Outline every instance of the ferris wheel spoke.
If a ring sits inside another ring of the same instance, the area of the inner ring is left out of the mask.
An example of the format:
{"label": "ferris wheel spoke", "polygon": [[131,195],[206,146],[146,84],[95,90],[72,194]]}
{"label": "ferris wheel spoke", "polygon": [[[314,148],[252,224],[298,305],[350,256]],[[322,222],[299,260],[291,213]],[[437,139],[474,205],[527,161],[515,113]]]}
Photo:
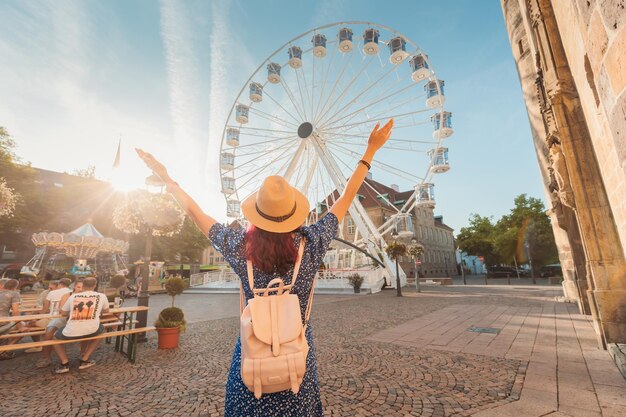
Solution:
{"label": "ferris wheel spoke", "polygon": [[[347,106],[354,102],[364,94],[368,92],[372,87],[376,85],[385,77],[398,70],[399,66],[395,65],[391,69],[385,72],[378,78],[374,82],[370,83],[364,88],[355,96],[350,100],[348,102]],[[320,119],[321,124],[324,124],[325,122],[321,116]],[[336,100],[331,108],[338,102]],[[336,113],[340,113],[343,109],[336,112]],[[344,93],[348,90],[350,86],[344,91]],[[370,60],[370,62],[372,61],[374,60]],[[324,115],[328,112],[327,111]]]}
{"label": "ferris wheel spoke", "polygon": [[[314,118],[313,117],[312,108],[312,93],[313,92],[309,91],[308,84],[306,77],[306,72],[302,69],[304,68],[300,68],[300,70],[295,72],[300,73],[302,77],[304,86],[304,90],[306,97],[303,94],[302,99],[303,103],[303,107],[308,107],[309,104],[311,104],[310,109],[310,119]],[[307,103],[304,103],[305,100],[307,100]],[[314,64],[315,63],[315,59],[313,59]]]}
{"label": "ferris wheel spoke", "polygon": [[264,172],[277,162],[287,158],[292,155],[287,153],[293,148],[288,148],[279,155],[266,163],[259,170],[249,171],[246,173],[237,177],[235,175],[235,181],[240,180],[250,175],[253,175],[243,183],[237,186],[238,189],[243,189],[249,183],[253,180],[262,178],[260,174]]}
{"label": "ferris wheel spoke", "polygon": [[[339,75],[335,80],[333,87],[329,91],[329,95],[324,101],[324,103],[320,112],[324,112],[328,104],[333,97],[337,88],[339,82],[342,78],[344,73],[348,66],[351,59],[346,54],[341,57],[346,61]],[[320,119],[319,114],[315,116],[313,124],[317,124]]]}
{"label": "ferris wheel spoke", "polygon": [[245,126],[241,125],[243,126],[226,126],[238,129],[243,133],[244,133],[250,130],[251,131],[267,132],[274,133],[281,133],[292,135],[294,134],[293,130],[286,131],[274,129],[270,129],[251,127]]}
{"label": "ferris wheel spoke", "polygon": [[[334,59],[337,54],[331,54],[324,78],[323,79],[322,86],[320,90],[320,93],[319,98],[316,105],[315,112],[314,114],[318,115],[318,111],[323,98],[324,92],[330,71],[331,67],[333,67]],[[325,67],[321,66],[321,70],[322,76],[324,73],[324,68]]]}
{"label": "ferris wheel spoke", "polygon": [[[346,128],[353,127],[380,121],[385,121],[392,118],[399,120],[408,116],[432,111],[430,109],[423,109],[419,110],[391,115],[386,115],[382,117],[377,117],[373,118],[363,121],[341,126],[342,128]],[[395,129],[395,124],[394,127]]]}
{"label": "ferris wheel spoke", "polygon": [[[369,135],[364,135],[341,133],[335,132],[323,131],[322,136],[328,140],[333,140],[328,138],[332,136],[342,136],[348,138],[356,138],[369,139]],[[406,143],[415,143],[432,144],[437,142],[433,140],[413,139],[403,139],[389,138],[387,142],[389,143],[393,142]]]}
{"label": "ferris wheel spoke", "polygon": [[270,95],[267,90],[264,90],[264,95],[267,97],[278,106],[285,112],[285,114],[289,115],[298,125],[302,123],[303,119],[298,119],[293,113],[289,111]]}
{"label": "ferris wheel spoke", "polygon": [[[324,124],[319,127],[322,129],[326,126],[331,126],[335,125],[339,122],[349,117],[348,121],[352,119],[356,115],[360,112],[372,107],[381,102],[403,93],[417,85],[416,83],[404,87],[390,94],[386,95],[382,97],[378,97],[364,106],[340,118],[330,119]],[[397,107],[402,106],[420,98],[419,96],[415,98],[411,98],[408,102],[404,102],[400,103]]]}
{"label": "ferris wheel spoke", "polygon": [[[404,147],[400,147],[386,144],[384,147],[385,150],[396,150],[404,152],[408,152],[421,153],[425,154],[431,149],[424,150]],[[367,145],[367,143],[358,143],[338,140],[334,140],[329,143],[334,143],[353,146],[357,146],[365,148]]]}
{"label": "ferris wheel spoke", "polygon": [[247,157],[254,155],[260,155],[254,158],[255,159],[256,159],[260,156],[261,157],[266,155],[277,150],[292,146],[292,144],[288,143],[284,143],[279,146],[270,148],[264,147],[263,148],[259,150],[255,150],[243,153],[237,153],[235,154],[238,159],[244,158]]}
{"label": "ferris wheel spoke", "polygon": [[400,210],[396,207],[394,203],[393,203],[386,197],[373,187],[368,181],[364,181],[365,186],[372,190],[376,195],[378,199],[379,198],[385,202],[388,206],[393,208],[396,212],[400,212]]}
{"label": "ferris wheel spoke", "polygon": [[283,127],[288,128],[292,128],[297,129],[298,126],[291,122],[289,122],[276,116],[267,113],[251,106],[249,109],[250,112],[259,116],[271,122],[277,123]]}
{"label": "ferris wheel spoke", "polygon": [[299,74],[298,69],[294,69],[294,71],[296,75],[296,81],[297,83],[300,101],[300,104],[302,107],[305,118],[305,120],[309,120],[307,116],[305,97],[303,93],[300,81],[300,77]]}
{"label": "ferris wheel spoke", "polygon": [[[244,162],[240,164],[235,166],[232,170],[226,170],[226,172],[234,171],[250,164],[258,161],[265,156],[285,148],[289,150],[294,148],[288,143],[286,143],[277,148],[273,148],[268,150],[261,151],[261,153],[257,156]],[[247,156],[251,154],[245,154],[241,156]]]}
{"label": "ferris wheel spoke", "polygon": [[322,125],[326,122],[323,121],[325,116],[327,115],[329,111],[333,109],[338,103],[340,103],[345,95],[360,76],[374,60],[369,59],[366,64],[361,66],[361,68],[352,78],[346,87],[338,98],[331,103],[330,107],[322,114],[315,118],[317,120],[316,124]]}
{"label": "ferris wheel spoke", "polygon": [[[357,100],[363,95],[367,96],[370,91],[372,91],[376,86],[380,94],[373,100],[377,102],[377,98],[386,95],[390,89],[394,88],[395,85],[399,84],[408,79],[410,79],[410,74],[402,77],[398,74],[398,69],[402,66],[398,65],[394,65],[391,70],[388,71],[371,83],[355,96],[349,100],[347,102],[341,109],[335,113],[340,114],[346,110],[348,110],[353,104],[357,103]],[[388,86],[381,85],[380,81],[392,74],[396,74],[397,80]],[[409,85],[412,87],[419,84],[411,81]],[[380,54],[378,54],[378,55],[380,59]]]}
{"label": "ferris wheel spoke", "polygon": [[295,97],[288,84],[284,81],[283,77],[280,78],[280,83],[292,104],[292,105],[296,111],[302,119],[302,120],[306,120],[306,118],[305,113],[301,111],[301,110],[296,103]]}
{"label": "ferris wheel spoke", "polygon": [[[372,161],[372,165],[377,167],[391,174],[401,176],[409,181],[420,182],[424,179],[403,170],[393,166],[377,160]],[[360,158],[360,154],[342,146],[337,144],[329,143],[328,146],[331,147],[339,152],[347,153],[354,156],[356,158]]]}
{"label": "ferris wheel spoke", "polygon": [[[368,120],[371,120],[373,118],[377,118],[388,114],[413,102],[417,99],[420,99],[425,96],[423,95],[416,97],[412,97],[406,100],[401,102],[398,104],[380,111],[375,114],[370,116],[368,114]],[[348,125],[359,113],[356,113],[342,123],[342,126]],[[340,127],[336,123],[329,127],[331,128],[336,127]]]}

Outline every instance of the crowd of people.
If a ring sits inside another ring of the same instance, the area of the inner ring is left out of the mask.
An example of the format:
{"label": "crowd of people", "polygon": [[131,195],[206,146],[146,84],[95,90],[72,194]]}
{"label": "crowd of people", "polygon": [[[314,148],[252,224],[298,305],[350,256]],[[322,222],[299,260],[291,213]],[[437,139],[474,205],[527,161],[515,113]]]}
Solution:
{"label": "crowd of people", "polygon": [[[37,309],[28,314],[45,314],[52,317],[35,320],[30,320],[25,316],[25,320],[12,322],[0,325],[0,336],[17,330],[16,337],[1,339],[6,344],[16,344],[22,339],[18,334],[41,328],[45,329],[45,334],[32,336],[33,341],[59,339],[68,340],[90,338],[105,331],[100,321],[101,315],[109,311],[109,303],[106,295],[97,291],[97,279],[93,277],[88,277],[74,282],[68,278],[50,281],[47,288],[40,293],[36,303]],[[0,317],[16,316],[25,315],[20,311],[21,301],[21,296],[18,290],[18,281],[14,279],[0,279]],[[52,364],[52,352],[54,351],[60,360],[55,372],[59,374],[69,372],[69,361],[65,349],[65,345],[50,346],[27,349],[24,353],[36,353],[41,352],[42,356],[36,364],[37,368],[46,368]],[[79,369],[86,369],[96,364],[90,357],[99,345],[100,339],[81,342],[79,365]],[[14,357],[14,351],[0,352],[0,360],[10,359]],[[63,317],[53,317],[59,315]]]}

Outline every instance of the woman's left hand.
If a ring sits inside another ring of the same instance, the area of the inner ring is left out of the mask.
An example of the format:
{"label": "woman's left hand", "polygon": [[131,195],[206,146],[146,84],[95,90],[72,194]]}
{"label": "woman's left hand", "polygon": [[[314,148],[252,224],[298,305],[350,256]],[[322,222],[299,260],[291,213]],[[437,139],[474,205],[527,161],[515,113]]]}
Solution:
{"label": "woman's left hand", "polygon": [[153,155],[138,148],[135,149],[138,155],[143,161],[149,169],[153,171],[153,173],[160,177],[162,181],[166,182],[171,181],[166,167],[153,156]]}

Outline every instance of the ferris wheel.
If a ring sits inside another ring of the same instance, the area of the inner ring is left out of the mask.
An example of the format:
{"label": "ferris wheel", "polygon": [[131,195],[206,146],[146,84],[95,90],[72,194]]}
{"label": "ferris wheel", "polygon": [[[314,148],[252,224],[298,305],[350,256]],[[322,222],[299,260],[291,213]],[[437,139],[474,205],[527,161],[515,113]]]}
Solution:
{"label": "ferris wheel", "polygon": [[401,236],[413,235],[412,214],[416,207],[423,206],[433,208],[435,204],[433,176],[449,170],[448,149],[442,142],[452,134],[452,114],[444,109],[444,81],[438,78],[426,53],[407,37],[392,28],[368,22],[338,22],[310,30],[284,44],[262,62],[242,88],[232,107],[223,132],[220,154],[221,183],[229,217],[239,218],[241,201],[258,189],[267,175],[281,175],[306,195],[312,207],[308,222],[316,222],[339,196],[365,149],[370,131],[376,123],[395,117],[393,133],[387,144],[378,152],[372,164],[371,173],[380,183],[395,184],[408,191],[402,200],[394,201],[366,180],[363,185],[394,213],[376,226],[357,197],[351,206],[349,214],[357,229],[354,243],[384,258],[385,235],[394,230]]}

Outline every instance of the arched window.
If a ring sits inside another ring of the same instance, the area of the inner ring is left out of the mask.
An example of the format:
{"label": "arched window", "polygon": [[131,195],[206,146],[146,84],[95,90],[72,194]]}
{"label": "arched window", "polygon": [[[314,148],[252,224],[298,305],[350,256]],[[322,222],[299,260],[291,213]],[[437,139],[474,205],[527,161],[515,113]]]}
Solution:
{"label": "arched window", "polygon": [[348,218],[347,221],[347,234],[350,235],[354,235],[355,231],[355,225],[353,220],[351,219],[353,218]]}

